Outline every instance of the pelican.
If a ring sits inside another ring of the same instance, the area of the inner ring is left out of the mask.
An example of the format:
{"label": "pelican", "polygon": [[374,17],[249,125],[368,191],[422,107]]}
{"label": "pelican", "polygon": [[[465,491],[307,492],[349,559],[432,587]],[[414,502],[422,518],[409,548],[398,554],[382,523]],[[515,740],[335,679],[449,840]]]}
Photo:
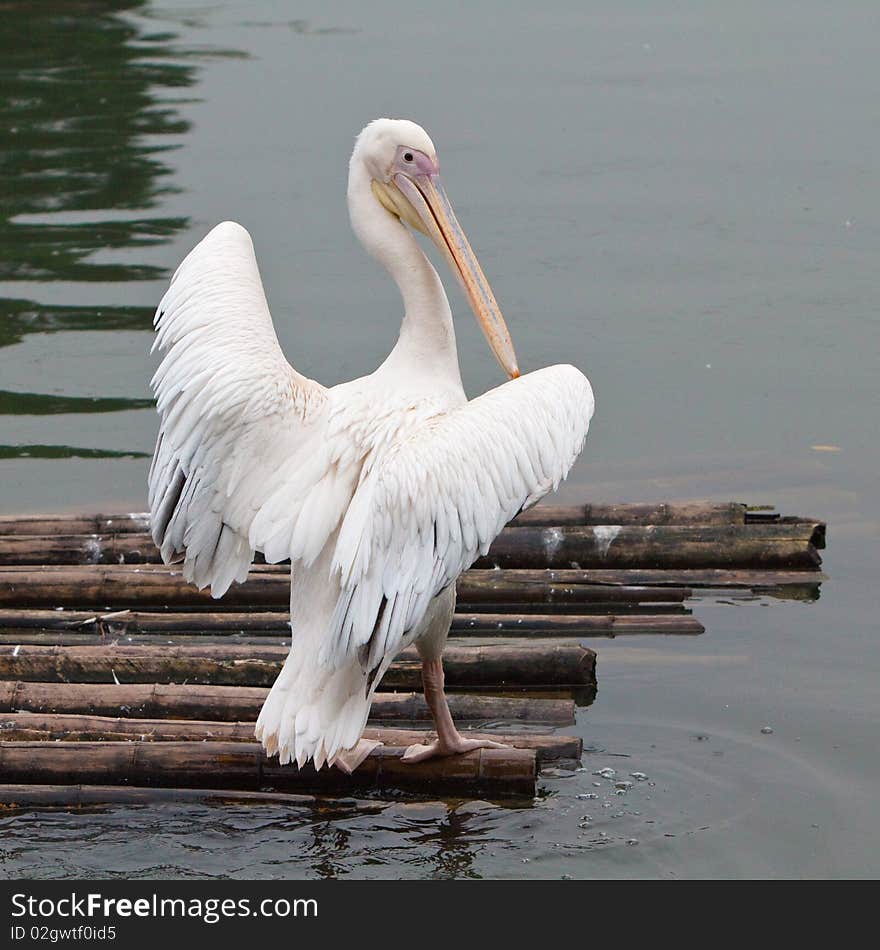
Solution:
{"label": "pelican", "polygon": [[[498,745],[464,737],[456,729],[445,698],[442,655],[454,611],[456,579],[490,544],[510,519],[558,486],[582,450],[594,406],[592,387],[578,368],[560,364],[521,376],[510,336],[492,291],[439,180],[437,153],[425,129],[408,120],[377,119],[359,133],[350,161],[347,196],[351,225],[364,247],[390,274],[403,298],[404,312],[398,342],[372,374],[328,388],[297,372],[283,355],[271,320],[250,236],[241,225],[228,221],[215,226],[181,263],[157,309],[154,347],[164,355],[152,380],[161,424],[148,480],[152,536],[166,563],[183,562],[184,579],[219,596],[246,578],[256,550],[270,563],[291,559],[291,650],[261,710],[254,732],[268,754],[281,762],[355,769],[378,743],[362,738],[374,692],[397,653],[414,643],[422,661],[424,695],[434,720],[436,740],[407,748],[406,762]],[[432,241],[457,277],[491,348],[510,380],[469,402],[462,387],[451,309],[440,278],[412,233],[421,232]]]}

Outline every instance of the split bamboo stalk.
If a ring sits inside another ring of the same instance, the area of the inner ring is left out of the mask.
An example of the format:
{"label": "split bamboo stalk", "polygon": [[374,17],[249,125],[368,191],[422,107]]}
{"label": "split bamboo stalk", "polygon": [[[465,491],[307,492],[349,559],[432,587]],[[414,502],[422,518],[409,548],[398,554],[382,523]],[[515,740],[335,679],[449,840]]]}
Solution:
{"label": "split bamboo stalk", "polygon": [[[821,561],[817,550],[824,545],[824,525],[815,521],[762,524],[683,525],[653,525],[529,527],[505,528],[494,541],[487,555],[476,562],[481,567],[528,568],[554,567],[609,568],[616,567],[693,568],[815,568]],[[28,536],[0,535],[0,565],[135,564],[159,563],[161,558],[148,533]]]}
{"label": "split bamboo stalk", "polygon": [[[62,714],[81,714],[133,718],[191,719],[224,721],[255,720],[268,692],[265,688],[238,686],[207,686],[184,684],[115,684],[39,683],[18,681],[0,683],[0,713],[22,711]],[[574,722],[574,701],[569,699],[451,693],[448,698],[453,718],[463,721],[491,721],[502,720],[570,724]],[[422,695],[417,693],[376,693],[371,710],[371,721],[430,721],[430,713]]]}
{"label": "split bamboo stalk", "polygon": [[[752,515],[744,504],[729,502],[684,501],[672,503],[620,503],[612,504],[594,503],[579,505],[540,505],[519,514],[510,524],[522,526],[603,525],[630,524],[744,524]],[[41,514],[0,516],[0,535],[99,534],[143,533],[149,531],[149,512],[132,513],[86,514]],[[771,514],[762,517],[779,517]]]}
{"label": "split bamboo stalk", "polygon": [[[177,741],[227,741],[250,742],[254,741],[254,723],[155,719],[151,720],[117,718],[82,715],[60,715],[33,713],[0,713],[0,741],[149,741],[158,742]],[[579,760],[583,750],[582,740],[578,736],[519,733],[493,733],[465,730],[468,738],[488,739],[518,748],[535,750],[539,764],[562,760]],[[364,733],[365,738],[378,740],[389,746],[403,747],[432,740],[437,734],[432,730],[368,727]]]}
{"label": "split bamboo stalk", "polygon": [[0,743],[0,773],[9,784],[81,784],[202,787],[229,789],[291,791],[337,791],[347,789],[400,789],[421,794],[446,794],[491,797],[532,796],[535,790],[536,758],[534,750],[509,748],[477,750],[467,754],[412,763],[402,762],[403,748],[381,746],[375,749],[351,776],[335,768],[279,766],[276,759],[267,759],[258,743],[231,742],[192,743],[90,742],[52,743],[40,742]]}
{"label": "split bamboo stalk", "polygon": [[[205,646],[62,646],[0,645],[0,680],[78,683],[189,683],[217,685],[272,686],[289,652],[287,647],[271,645],[213,644]],[[595,652],[576,643],[544,644],[518,641],[485,647],[448,643],[444,655],[446,682],[450,688],[514,687],[595,684]],[[421,661],[414,647],[402,652],[381,681],[386,690],[419,690],[421,683]]]}
{"label": "split bamboo stalk", "polygon": [[[96,607],[108,610],[130,607],[209,607],[215,611],[276,608],[288,609],[290,596],[289,569],[254,570],[244,584],[232,586],[220,601],[212,599],[209,590],[199,591],[185,582],[179,572],[163,566],[142,566],[81,565],[65,567],[51,566],[0,569],[0,607],[19,609],[70,607],[77,608]],[[548,585],[547,598],[552,604],[557,596],[564,601],[567,595],[551,593],[555,585],[572,588],[591,584],[599,597],[602,589],[609,589],[609,603],[615,599],[615,589],[658,586],[675,588],[720,587],[759,588],[821,582],[825,575],[811,570],[680,569],[631,568],[627,569],[565,569],[469,570],[456,581],[460,607],[466,608],[474,589],[486,590],[485,584]],[[678,600],[678,591],[672,591],[669,600]],[[641,597],[642,591],[634,591],[633,597]]]}

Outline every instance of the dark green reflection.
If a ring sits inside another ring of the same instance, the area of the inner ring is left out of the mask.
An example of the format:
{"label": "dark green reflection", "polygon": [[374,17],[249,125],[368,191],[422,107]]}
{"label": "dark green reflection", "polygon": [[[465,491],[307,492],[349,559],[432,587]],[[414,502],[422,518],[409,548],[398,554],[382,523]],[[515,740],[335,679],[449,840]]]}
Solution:
{"label": "dark green reflection", "polygon": [[43,415],[77,413],[81,412],[96,413],[113,412],[154,407],[154,400],[146,398],[69,397],[49,394],[17,392],[0,390],[0,415]]}
{"label": "dark green reflection", "polygon": [[136,451],[119,451],[77,447],[62,445],[33,445],[0,445],[0,459],[38,458],[52,459],[87,458],[93,459],[116,458],[147,458],[150,454]]}
{"label": "dark green reflection", "polygon": [[151,330],[154,313],[153,307],[121,306],[114,307],[58,306],[41,305],[33,301],[7,298],[0,300],[0,347],[7,346],[20,342],[27,333],[46,333],[71,330]]}
{"label": "dark green reflection", "polygon": [[[189,127],[167,99],[168,91],[192,85],[194,68],[181,62],[166,36],[145,37],[119,14],[143,7],[143,0],[88,0],[3,3],[0,37],[0,130],[4,143],[0,156],[0,279],[110,281],[154,279],[163,275],[162,269],[143,263],[97,262],[89,258],[96,252],[138,248],[162,243],[187,224],[187,219],[145,215],[169,188],[164,180],[169,171],[161,156],[170,146],[150,137],[183,134]],[[47,215],[46,223],[15,219],[22,215]]]}

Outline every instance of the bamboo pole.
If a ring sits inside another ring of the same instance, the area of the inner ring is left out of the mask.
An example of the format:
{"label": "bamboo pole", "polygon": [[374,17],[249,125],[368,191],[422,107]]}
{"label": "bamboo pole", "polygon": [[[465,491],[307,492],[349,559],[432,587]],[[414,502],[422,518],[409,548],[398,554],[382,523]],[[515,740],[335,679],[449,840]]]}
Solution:
{"label": "bamboo pole", "polygon": [[[216,636],[248,634],[252,636],[291,635],[288,614],[258,612],[246,613],[147,613],[135,611],[114,611],[101,613],[36,610],[0,613],[0,634],[15,636],[17,646],[23,644],[34,631],[97,631],[106,637],[141,635],[193,635]],[[617,614],[455,613],[450,630],[457,637],[489,636],[498,637],[601,637],[645,633],[698,635],[704,632],[703,626],[690,613],[678,612]]]}
{"label": "bamboo pole", "polygon": [[587,615],[553,614],[545,615],[529,614],[518,616],[502,614],[477,613],[473,614],[456,614],[453,618],[451,629],[457,636],[469,635],[482,636],[506,636],[510,634],[538,636],[605,637],[651,634],[696,636],[705,632],[704,626],[693,616],[686,614],[625,614]]}
{"label": "bamboo pole", "polygon": [[644,586],[618,586],[557,582],[548,579],[546,572],[538,571],[485,570],[471,569],[460,576],[456,584],[458,609],[472,611],[493,605],[507,604],[516,605],[550,605],[554,608],[573,608],[587,604],[629,604],[681,602],[693,594],[688,586],[670,587],[661,589]]}
{"label": "bamboo pole", "polygon": [[611,525],[639,524],[652,525],[681,524],[744,524],[750,517],[745,504],[731,502],[719,503],[700,501],[687,501],[672,503],[588,503],[584,505],[570,506],[539,505],[521,513],[510,523],[514,526]]}
{"label": "bamboo pole", "polygon": [[[165,683],[184,682],[215,685],[272,686],[290,650],[283,646],[246,644],[213,644],[204,646],[118,646],[62,646],[0,645],[0,680],[91,683]],[[486,647],[448,644],[444,653],[445,681],[450,688],[522,687],[595,684],[595,652],[576,643],[546,644],[517,641]],[[386,690],[419,690],[421,683],[421,661],[414,647],[403,651],[381,681]]]}
{"label": "bamboo pole", "polygon": [[[115,684],[39,683],[18,681],[0,683],[0,713],[22,711],[62,714],[74,713],[115,717],[212,720],[223,721],[255,720],[268,693],[266,688],[239,686],[207,686],[184,684]],[[448,698],[453,718],[463,721],[491,721],[502,720],[570,724],[574,722],[574,701],[570,699],[540,699],[529,696],[498,696],[462,693],[451,693]],[[417,693],[376,693],[371,710],[371,721],[431,721],[430,713],[422,695]]]}
{"label": "bamboo pole", "polygon": [[137,512],[135,513],[98,514],[78,513],[49,513],[4,515],[0,517],[0,535],[19,535],[88,534],[146,532],[150,530],[149,512]]}
{"label": "bamboo pole", "polygon": [[[288,608],[290,595],[289,569],[255,569],[244,584],[232,586],[220,601],[212,599],[209,590],[199,591],[184,581],[178,570],[156,565],[143,566],[81,565],[68,567],[46,566],[0,569],[0,607],[19,609],[66,607],[97,607],[109,611],[125,607],[210,607],[215,611],[262,608]],[[563,569],[469,570],[456,581],[460,606],[466,608],[475,584],[485,591],[485,584],[561,585],[572,588],[588,585],[607,590],[612,599],[616,588],[641,588],[655,586],[678,588],[740,587],[753,589],[823,582],[825,575],[811,570],[681,569],[658,569],[644,567],[624,569]],[[548,602],[554,602],[554,595],[547,591]]]}
{"label": "bamboo pole", "polygon": [[[252,742],[254,738],[254,723],[155,719],[151,720],[118,718],[82,715],[60,715],[33,713],[0,713],[0,741],[148,741],[159,742],[176,741],[229,741]],[[493,733],[465,730],[468,738],[493,740],[517,748],[534,750],[540,764],[562,760],[579,760],[584,749],[580,736],[518,733]],[[389,746],[405,747],[434,739],[437,733],[427,729],[381,728],[369,727],[364,732],[364,738],[377,740]]]}
{"label": "bamboo pole", "polygon": [[[329,810],[328,800],[306,794],[263,792],[229,789],[161,788],[75,784],[49,785],[0,784],[0,806],[3,810],[44,808],[69,810],[88,809],[108,804],[148,805],[160,803],[191,804],[248,805],[321,806],[322,814]],[[357,802],[357,807],[375,807],[375,802]],[[350,808],[351,799],[346,799],[343,807]]]}
{"label": "bamboo pole", "polygon": [[[517,527],[504,529],[493,543],[487,555],[477,561],[477,566],[513,568],[570,567],[576,564],[583,568],[621,567],[690,568],[815,568],[821,561],[817,550],[824,545],[824,525],[817,522],[779,522],[770,524],[566,526],[556,527]],[[28,536],[0,535],[0,565],[78,564],[133,564],[160,563],[161,556],[147,533]]]}
{"label": "bamboo pole", "polygon": [[289,791],[336,791],[348,789],[400,789],[421,794],[444,794],[495,797],[533,796],[536,777],[535,751],[515,748],[477,750],[463,755],[411,763],[402,762],[403,748],[381,746],[375,749],[351,776],[335,768],[279,766],[277,760],[267,759],[257,743],[225,742],[196,743],[96,742],[45,743],[40,741],[0,743],[0,775],[10,784],[54,785],[58,784],[119,785]]}
{"label": "bamboo pole", "polygon": [[85,634],[92,633],[139,635],[201,635],[210,636],[243,635],[272,636],[289,638],[291,634],[290,618],[287,612],[255,610],[247,612],[191,610],[187,612],[149,611],[130,609],[105,611],[56,609],[17,609],[3,608],[0,612],[0,631],[5,636],[20,635],[24,637],[31,631]]}
{"label": "bamboo pole", "polygon": [[527,568],[720,568],[797,568],[814,569],[822,562],[817,549],[824,545],[824,526],[813,521],[792,524],[623,526],[546,528],[526,527],[509,529],[498,536],[487,554],[476,562],[476,567]]}
{"label": "bamboo pole", "polygon": [[[684,501],[671,503],[593,503],[578,505],[539,505],[519,514],[510,524],[521,526],[600,525],[629,524],[743,524],[753,515],[744,504],[731,502]],[[0,516],[0,535],[111,534],[149,532],[149,512],[132,513],[80,514],[41,514]],[[760,516],[763,520],[779,516],[761,512]]]}

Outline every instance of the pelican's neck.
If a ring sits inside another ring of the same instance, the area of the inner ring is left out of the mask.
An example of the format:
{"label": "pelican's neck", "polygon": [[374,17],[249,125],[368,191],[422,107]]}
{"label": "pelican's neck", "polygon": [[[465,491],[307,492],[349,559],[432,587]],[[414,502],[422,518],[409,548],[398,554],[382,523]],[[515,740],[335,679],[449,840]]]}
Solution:
{"label": "pelican's neck", "polygon": [[439,276],[409,230],[381,206],[372,191],[370,176],[366,168],[355,157],[349,169],[348,204],[353,229],[366,250],[383,265],[397,284],[404,301],[404,316],[398,341],[383,366],[398,369],[406,368],[428,375],[437,374],[460,386],[460,374],[451,309]]}

